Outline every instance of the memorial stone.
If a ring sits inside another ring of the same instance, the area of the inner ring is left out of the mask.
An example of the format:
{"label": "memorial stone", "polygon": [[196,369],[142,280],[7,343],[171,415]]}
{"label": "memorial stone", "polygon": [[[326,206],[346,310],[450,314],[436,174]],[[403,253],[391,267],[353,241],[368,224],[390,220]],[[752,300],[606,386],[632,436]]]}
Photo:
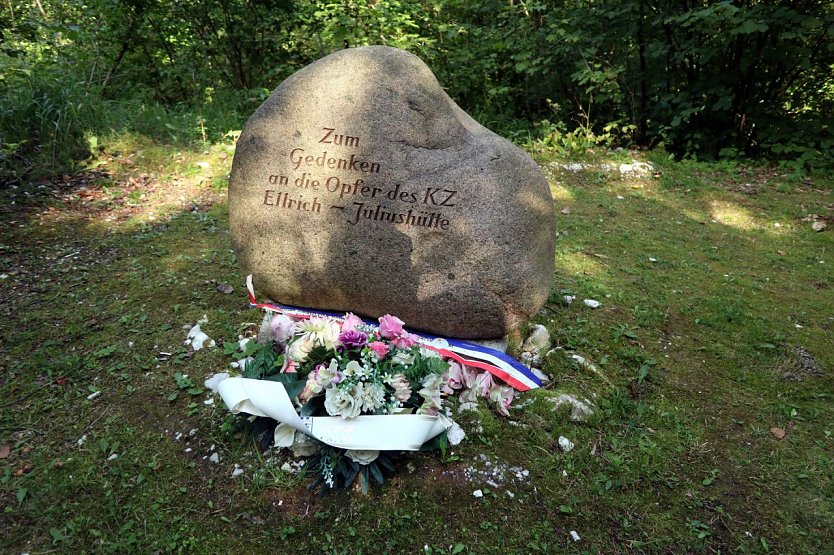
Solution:
{"label": "memorial stone", "polygon": [[334,311],[350,311],[370,318],[390,313],[404,320],[410,328],[458,338],[489,338],[502,336],[522,326],[545,303],[553,273],[555,232],[553,203],[546,180],[535,162],[520,149],[477,123],[453,102],[421,59],[396,48],[373,46],[338,51],[298,71],[282,83],[248,121],[237,143],[229,187],[230,224],[234,249],[243,271],[253,274],[256,290],[283,304]]}

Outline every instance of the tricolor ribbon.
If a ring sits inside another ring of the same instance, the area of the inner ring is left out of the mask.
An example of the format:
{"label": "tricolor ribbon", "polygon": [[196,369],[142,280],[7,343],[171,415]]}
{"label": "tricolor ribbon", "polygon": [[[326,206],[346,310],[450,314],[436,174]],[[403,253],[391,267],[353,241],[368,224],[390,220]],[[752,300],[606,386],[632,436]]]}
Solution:
{"label": "tricolor ribbon", "polygon": [[[541,387],[541,382],[529,368],[501,351],[463,340],[444,338],[423,333],[413,333],[422,345],[437,352],[445,358],[450,358],[463,365],[487,371],[519,391],[525,391]],[[250,306],[304,320],[322,316],[343,322],[343,316],[339,313],[306,309],[277,304],[257,303],[251,274],[246,279]],[[378,330],[378,323],[362,319],[365,325]]]}

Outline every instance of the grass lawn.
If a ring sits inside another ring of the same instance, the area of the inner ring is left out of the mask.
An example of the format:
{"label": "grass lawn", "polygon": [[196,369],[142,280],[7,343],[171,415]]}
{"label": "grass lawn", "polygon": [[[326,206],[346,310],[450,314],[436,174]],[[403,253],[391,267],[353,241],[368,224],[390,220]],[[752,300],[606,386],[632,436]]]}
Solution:
{"label": "grass lawn", "polygon": [[[308,478],[281,469],[287,453],[261,453],[247,437],[245,419],[232,417],[201,388],[204,378],[229,368],[221,348],[191,352],[182,344],[188,328],[206,315],[203,330],[219,343],[256,330],[262,314],[247,307],[243,279],[230,248],[225,185],[234,149],[231,141],[195,151],[128,136],[109,145],[84,173],[0,189],[0,471],[0,544],[3,552],[283,552],[314,553],[822,553],[834,542],[834,180],[754,166],[668,161],[661,152],[646,157],[658,171],[628,176],[600,165],[631,162],[629,152],[602,156],[575,172],[566,161],[541,156],[556,204],[558,235],[552,298],[533,322],[547,326],[558,348],[545,358],[544,370],[555,378],[545,389],[524,394],[506,419],[484,407],[460,418],[468,438],[443,461],[439,454],[412,454],[401,459],[397,476],[364,496],[352,491],[319,497],[307,491]],[[589,398],[597,411],[587,422],[575,423],[548,399],[565,390]],[[829,223],[825,232],[812,231],[810,214]],[[566,454],[556,447],[560,435],[577,445]],[[597,310],[585,306],[583,298],[602,302]],[[230,295],[217,290],[223,283],[234,287]],[[571,359],[579,354],[597,370]]]}

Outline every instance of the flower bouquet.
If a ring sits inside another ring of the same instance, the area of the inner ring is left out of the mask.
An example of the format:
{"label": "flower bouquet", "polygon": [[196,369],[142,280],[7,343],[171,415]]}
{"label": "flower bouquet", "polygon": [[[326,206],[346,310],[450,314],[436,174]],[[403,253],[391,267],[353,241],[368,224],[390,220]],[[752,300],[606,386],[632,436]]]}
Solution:
{"label": "flower bouquet", "polygon": [[[257,342],[247,338],[226,346],[226,352],[239,358],[235,365],[243,376],[222,381],[217,388],[230,410],[269,418],[277,422],[273,436],[275,447],[290,447],[296,455],[312,457],[306,466],[319,472],[314,485],[324,489],[350,486],[359,477],[362,489],[367,491],[371,478],[382,484],[384,473],[394,471],[393,460],[400,451],[441,449],[463,440],[463,432],[451,419],[450,400],[459,393],[459,409],[473,408],[481,396],[494,401],[500,413],[505,414],[516,393],[513,388],[496,382],[491,372],[503,372],[483,362],[462,359],[444,339],[419,336],[405,330],[403,321],[391,314],[380,317],[377,323],[367,322],[350,313],[340,316],[271,305],[257,305],[276,315],[266,318]],[[472,350],[478,346],[459,342]]]}

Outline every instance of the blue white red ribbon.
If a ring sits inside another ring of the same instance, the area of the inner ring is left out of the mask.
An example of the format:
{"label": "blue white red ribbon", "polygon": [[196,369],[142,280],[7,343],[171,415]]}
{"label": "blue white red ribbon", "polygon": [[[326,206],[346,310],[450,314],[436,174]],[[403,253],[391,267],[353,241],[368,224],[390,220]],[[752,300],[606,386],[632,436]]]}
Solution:
{"label": "blue white red ribbon", "polygon": [[[519,391],[525,391],[541,387],[541,382],[529,368],[501,351],[463,340],[444,338],[423,333],[413,333],[422,345],[435,351],[445,358],[450,358],[463,365],[487,371]],[[321,311],[267,303],[257,303],[251,274],[246,279],[250,306],[300,319],[323,316],[339,321],[343,321],[343,314],[325,311]],[[378,329],[378,323],[362,319],[366,325]]]}

